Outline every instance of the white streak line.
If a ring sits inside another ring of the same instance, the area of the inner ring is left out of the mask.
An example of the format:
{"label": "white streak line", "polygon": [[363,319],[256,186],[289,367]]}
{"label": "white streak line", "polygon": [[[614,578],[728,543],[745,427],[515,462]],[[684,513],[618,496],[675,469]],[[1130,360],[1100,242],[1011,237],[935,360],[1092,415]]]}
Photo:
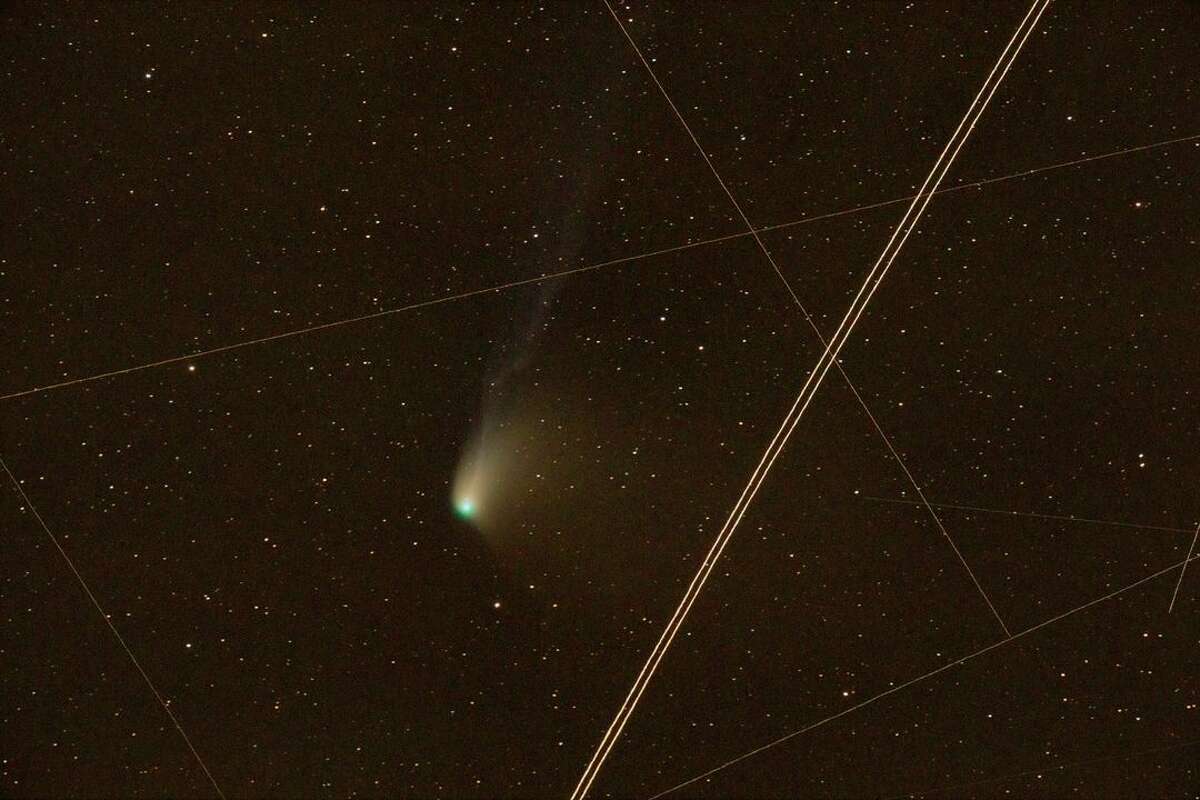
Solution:
{"label": "white streak line", "polygon": [[534,277],[418,302],[403,306],[280,333],[203,350],[85,377],[67,380],[0,396],[1,401],[131,373],[160,366],[181,362],[251,346],[367,321],[450,302],[536,283],[556,278],[561,278],[635,260],[678,251],[705,244],[709,244],[743,236],[739,234],[686,244],[643,254],[615,259],[596,264],[571,269],[548,275]]}
{"label": "white streak line", "polygon": [[[1030,176],[1056,169],[1080,165],[1111,158],[1118,156],[1200,139],[1200,134],[1186,136],[1080,158],[970,182],[963,183],[937,190],[934,194],[939,195]],[[882,201],[818,215],[805,217],[797,220],[758,228],[758,232],[768,232],[794,226],[845,215],[854,214],[912,200],[915,195]]]}
{"label": "white streak line", "polygon": [[[723,551],[769,472],[866,308],[959,152],[1048,5],[1050,0],[1035,0],[1001,54],[875,263],[776,433],[688,588],[605,734],[571,795],[574,800],[583,800],[675,637]],[[662,88],[645,58],[610,5],[605,0],[607,8],[656,84]]]}
{"label": "white streak line", "polygon": [[1003,630],[1006,636],[1012,636],[1011,632],[958,547],[912,474],[858,391],[844,371],[839,362],[837,366],[843,377],[887,447],[889,451],[908,479],[934,523],[948,542],[980,594]]}
{"label": "white streak line", "polygon": [[51,531],[22,487],[2,458],[0,458],[0,465],[43,530],[49,538],[108,627],[169,718],[212,785],[218,796],[224,800],[223,792],[176,717],[126,642],[57,538]]}
{"label": "white streak line", "polygon": [[[720,175],[690,126],[639,50],[639,57],[681,125],[742,220],[748,231],[824,348],[828,349],[829,344],[786,277],[734,195]],[[877,432],[922,501],[925,500],[924,493],[839,361],[835,359],[834,365],[864,411]],[[947,541],[990,611],[1006,635],[1012,635],[1010,630],[957,545],[932,507],[925,501],[926,507],[937,528]],[[622,25],[622,29],[633,48],[638,51],[637,46]],[[616,18],[615,11],[606,0],[610,13]]]}
{"label": "white streak line", "polygon": [[[560,279],[583,273],[672,253],[747,237],[750,233],[738,232],[529,278],[426,300],[403,306],[252,339],[114,370],[17,391],[0,396],[2,401],[68,387],[283,339],[340,327],[522,286]],[[1200,133],[1112,151],[940,189],[932,193],[938,195],[1026,177],[1048,171],[1075,166],[1192,141],[1200,140]],[[756,228],[754,232],[763,233],[849,215],[911,201],[916,195],[902,197],[804,217],[790,221]]]}
{"label": "white streak line", "polygon": [[[929,503],[935,507],[1010,516],[1017,516],[1078,523],[1082,523],[1168,532],[1192,533],[1194,529],[1104,520],[1065,515],[1058,515],[981,507],[977,506],[939,502]],[[887,498],[869,495],[857,495],[863,499],[879,502],[906,505],[921,505],[918,501],[896,498]]]}
{"label": "white streak line", "polygon": [[1026,636],[1059,621],[1117,596],[1182,567],[1199,556],[1192,557],[1171,565],[1121,588],[1062,613],[1021,631],[1008,638],[1000,640],[882,692],[832,715],[776,739],[723,763],[716,767],[652,796],[649,800],[655,800],[670,794],[798,736],[849,714],[881,699]]}
{"label": "white streak line", "polygon": [[1197,544],[1197,539],[1200,539],[1200,524],[1198,524],[1189,549],[1187,558],[1185,560],[1183,565],[1180,570],[1179,578],[1174,590],[1167,613],[1171,613],[1183,581],[1186,570],[1187,562],[1191,560]]}

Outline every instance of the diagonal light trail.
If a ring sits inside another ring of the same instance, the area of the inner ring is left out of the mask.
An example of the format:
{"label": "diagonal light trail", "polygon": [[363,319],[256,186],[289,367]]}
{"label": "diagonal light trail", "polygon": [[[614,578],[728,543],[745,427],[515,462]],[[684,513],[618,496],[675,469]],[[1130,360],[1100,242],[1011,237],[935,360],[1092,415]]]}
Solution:
{"label": "diagonal light trail", "polygon": [[[1029,9],[993,67],[870,271],[770,443],[692,580],[583,773],[572,794],[573,800],[583,800],[616,742],[707,580],[749,506],[867,307],[940,184],[1051,0],[1034,0]],[[617,15],[605,0],[608,10],[661,90],[661,85]]]}
{"label": "diagonal light trail", "polygon": [[177,718],[112,621],[110,615],[106,612],[64,548],[45,522],[17,479],[1,457],[0,466],[18,492],[22,500],[59,553],[93,605],[152,693],[184,741],[218,796],[224,800],[224,794],[208,767],[199,754]]}
{"label": "diagonal light trail", "polygon": [[[275,341],[360,323],[429,307],[519,287],[568,277],[654,257],[725,242],[750,236],[750,232],[738,232],[574,268],[425,300],[401,306],[215,347],[190,352],[128,367],[65,380],[0,395],[2,401],[78,385]],[[1111,151],[939,189],[932,193],[937,195],[986,186],[1042,173],[1170,146],[1200,140],[1200,133]],[[849,215],[912,201],[917,195],[908,196],[812,215],[789,221],[756,228],[755,233],[763,233]]]}
{"label": "diagonal light trail", "polygon": [[656,800],[668,795],[803,734],[872,704],[877,701],[1029,635],[1039,630],[1138,587],[1183,567],[1192,560],[1198,559],[1200,555],[1194,555],[1189,558],[1166,567],[1116,590],[1022,630],[1008,638],[1002,639],[962,657],[946,663],[930,671],[888,689],[832,715],[769,742],[723,763],[716,767],[652,796],[649,800]]}
{"label": "diagonal light trail", "polygon": [[[678,120],[744,224],[747,230],[783,285],[822,346],[827,349],[829,344],[779,266],[740,204],[719,173],[688,123],[617,16],[610,3],[606,0],[608,8]],[[990,611],[1006,635],[1012,635],[1006,623],[934,509],[927,501],[923,491],[906,464],[838,359],[833,359],[833,365],[851,391],[888,450],[925,506],[936,527],[946,540]]]}
{"label": "diagonal light trail", "polygon": [[926,510],[938,529],[947,541],[981,596],[1007,636],[1011,636],[1011,632],[954,540],[950,535],[939,516],[889,438],[840,364],[835,362],[845,381],[893,457],[909,481]]}
{"label": "diagonal light trail", "polygon": [[1197,541],[1200,537],[1200,524],[1198,524],[1188,552],[1188,556],[1180,570],[1179,578],[1172,595],[1167,613],[1171,613],[1176,600],[1185,575],[1187,563],[1191,559],[1196,547]]}
{"label": "diagonal light trail", "polygon": [[[1200,134],[1194,134],[1113,151],[1033,168],[1021,171],[959,184],[937,190],[934,194],[938,195],[987,186],[997,183],[1038,174],[1057,169],[1066,168],[1108,159],[1122,155],[1145,151],[1175,144],[1195,141],[1200,139]],[[905,197],[882,201],[818,215],[805,217],[797,220],[761,227],[756,230],[761,233],[773,231],[821,220],[872,210],[909,201],[915,197],[911,195]]]}
{"label": "diagonal light trail", "polygon": [[[989,508],[969,505],[940,502],[930,502],[933,507],[1010,516],[1017,516],[1078,523],[1082,523],[1167,532],[1192,533],[1193,528],[1185,528],[1114,521],[1066,515],[1059,515]],[[857,495],[863,499],[879,502],[906,505],[922,505],[918,501],[896,498],[889,498],[867,495]]]}

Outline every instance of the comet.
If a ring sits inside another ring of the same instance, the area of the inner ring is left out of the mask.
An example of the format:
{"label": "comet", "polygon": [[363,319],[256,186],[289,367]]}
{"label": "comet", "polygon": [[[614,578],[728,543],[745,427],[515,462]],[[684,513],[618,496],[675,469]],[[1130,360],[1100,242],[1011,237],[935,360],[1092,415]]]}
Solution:
{"label": "comet", "polygon": [[451,484],[450,503],[455,515],[484,533],[494,546],[496,537],[506,526],[503,521],[511,516],[514,497],[520,490],[516,487],[527,480],[528,467],[523,463],[529,432],[518,420],[500,417],[496,410],[489,410],[465,446]]}
{"label": "comet", "polygon": [[466,520],[470,520],[474,517],[475,511],[475,503],[470,497],[458,499],[455,504],[455,511],[460,517]]}

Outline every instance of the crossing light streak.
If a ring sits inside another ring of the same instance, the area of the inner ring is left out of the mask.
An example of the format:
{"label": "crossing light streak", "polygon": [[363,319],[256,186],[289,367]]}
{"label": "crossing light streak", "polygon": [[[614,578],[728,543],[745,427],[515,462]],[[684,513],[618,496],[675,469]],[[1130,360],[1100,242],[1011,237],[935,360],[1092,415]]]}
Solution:
{"label": "crossing light streak", "polygon": [[[572,800],[583,800],[636,708],[652,678],[745,513],[865,310],[964,144],[1051,0],[1035,0],[1004,49],[863,283],[795,400],[709,550],[620,707],[571,794]],[[677,115],[681,116],[652,69],[610,3],[606,0],[606,6],[648,73]]]}

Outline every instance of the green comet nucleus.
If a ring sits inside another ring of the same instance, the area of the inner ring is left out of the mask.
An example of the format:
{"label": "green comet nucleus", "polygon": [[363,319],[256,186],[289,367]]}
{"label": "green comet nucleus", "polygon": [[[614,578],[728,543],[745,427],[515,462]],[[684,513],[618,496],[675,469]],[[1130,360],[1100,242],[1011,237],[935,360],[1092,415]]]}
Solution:
{"label": "green comet nucleus", "polygon": [[456,502],[455,509],[459,516],[465,519],[470,519],[474,516],[475,508],[474,503],[469,499],[463,499]]}

